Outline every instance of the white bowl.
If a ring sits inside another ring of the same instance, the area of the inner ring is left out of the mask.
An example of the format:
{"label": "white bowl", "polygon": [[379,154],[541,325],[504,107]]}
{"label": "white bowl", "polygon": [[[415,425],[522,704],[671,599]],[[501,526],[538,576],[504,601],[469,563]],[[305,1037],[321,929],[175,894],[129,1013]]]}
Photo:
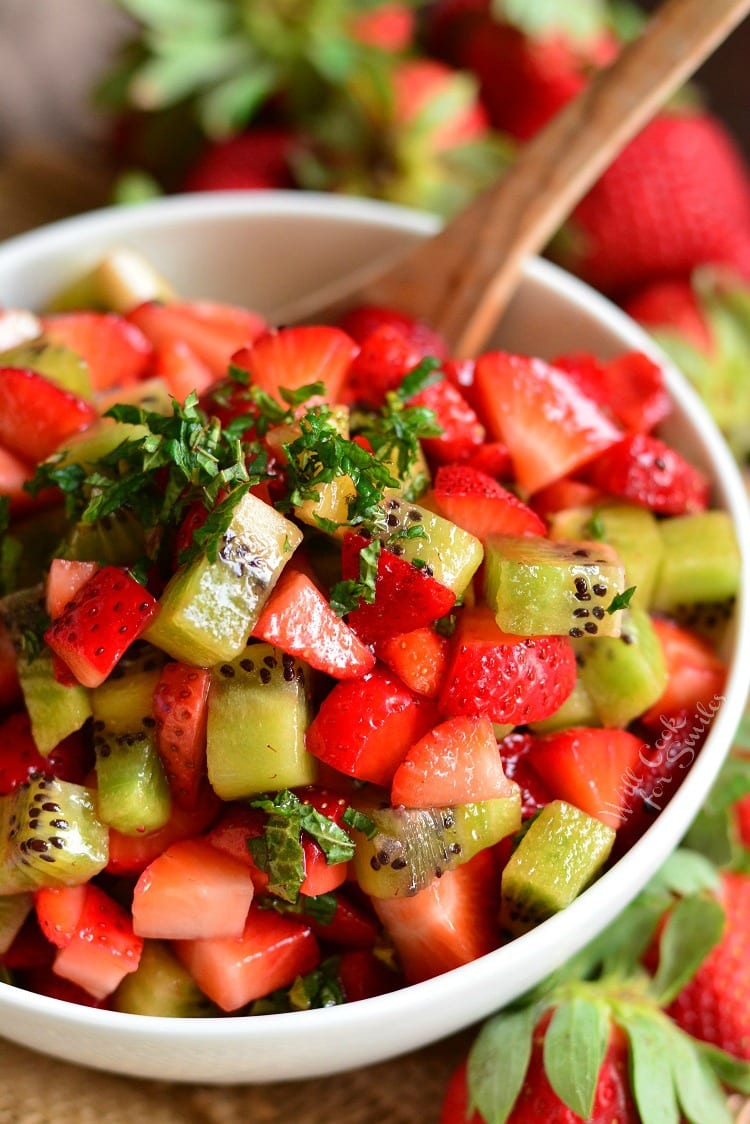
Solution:
{"label": "white bowl", "polygon": [[[697,812],[724,759],[744,706],[750,672],[750,603],[747,596],[750,559],[750,522],[744,488],[735,464],[697,396],[636,325],[591,289],[542,260],[530,261],[496,340],[510,350],[546,356],[585,349],[606,357],[626,349],[642,349],[664,364],[677,407],[663,434],[711,476],[714,503],[732,513],[743,558],[742,587],[729,649],[730,672],[724,700],[705,744],[681,788],[650,829],[622,860],[563,912],[503,948],[436,979],[343,1007],[269,1016],[187,1020],[144,1017],[79,1007],[0,984],[0,1032],[13,1041],[76,1063],[145,1078],[212,1083],[263,1082],[319,1076],[373,1063],[416,1049],[471,1024],[515,998],[564,961],[606,925],[641,888],[675,846]],[[436,229],[432,217],[373,202],[300,193],[212,193],[93,213],[16,238],[0,248],[0,306],[40,307],[59,287],[115,245],[128,245],[146,254],[185,295],[246,303],[279,323],[309,309],[308,296],[340,289],[342,277],[362,270],[375,258],[389,258]]]}

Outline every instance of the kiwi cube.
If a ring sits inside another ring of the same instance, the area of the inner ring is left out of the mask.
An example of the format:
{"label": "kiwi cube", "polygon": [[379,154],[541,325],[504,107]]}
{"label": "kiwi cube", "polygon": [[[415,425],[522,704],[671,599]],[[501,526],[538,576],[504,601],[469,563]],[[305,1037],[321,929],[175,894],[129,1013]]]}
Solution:
{"label": "kiwi cube", "polygon": [[64,739],[82,727],[92,713],[88,689],[78,685],[67,686],[56,682],[51,653],[45,648],[37,658],[29,660],[22,656],[18,660],[18,671],[20,684],[31,723],[32,735],[40,753],[45,757]]}
{"label": "kiwi cube", "polygon": [[737,593],[740,575],[740,555],[731,519],[726,511],[713,510],[690,515],[673,517],[661,521],[660,528],[663,544],[663,551],[653,599],[653,608],[657,611],[682,617],[688,608],[697,604],[732,602]]}
{"label": "kiwi cube", "polygon": [[30,892],[0,896],[0,957],[4,955],[11,945],[33,907],[34,898]]}
{"label": "kiwi cube", "polygon": [[461,805],[420,809],[386,806],[366,800],[357,800],[357,807],[375,824],[376,832],[370,839],[361,831],[353,831],[355,843],[354,869],[361,889],[376,898],[413,896],[445,872],[466,862],[479,852],[518,830],[521,824],[521,798],[518,790],[510,796]]}
{"label": "kiwi cube", "polygon": [[619,637],[599,637],[575,642],[580,677],[593,704],[599,723],[605,726],[625,727],[661,697],[667,685],[667,670],[661,645],[648,613],[641,609],[631,608],[624,613],[622,630]]}
{"label": "kiwi cube", "polygon": [[145,257],[128,247],[117,247],[109,252],[103,259],[83,274],[75,278],[56,294],[48,305],[50,311],[61,312],[87,308],[124,313],[144,301],[155,300],[167,301],[175,299],[175,292],[168,282]]}
{"label": "kiwi cube", "polygon": [[501,926],[511,937],[519,936],[569,905],[597,875],[609,857],[615,838],[615,831],[595,818],[566,802],[558,800],[547,804],[529,826],[503,870],[501,885]]}
{"label": "kiwi cube", "polygon": [[213,668],[208,700],[207,746],[208,778],[215,792],[224,800],[241,799],[272,791],[315,783],[318,761],[305,749],[305,734],[312,717],[310,698],[310,670],[307,665],[265,642],[247,645],[240,657]]}
{"label": "kiwi cube", "polygon": [[[555,712],[544,719],[529,724],[529,728],[536,734],[546,734],[571,727],[586,726],[599,726],[601,723],[590,694],[587,690],[579,671],[572,691]],[[578,641],[577,644],[585,644],[585,641]]]}
{"label": "kiwi cube", "polygon": [[111,1006],[118,1011],[132,1014],[182,1018],[207,1017],[220,1012],[200,990],[188,971],[182,965],[165,943],[154,940],[145,940],[137,970],[126,975],[111,998]]}
{"label": "kiwi cube", "polygon": [[620,609],[613,610],[613,600],[626,589],[624,568],[612,546],[599,542],[553,541],[536,536],[489,535],[485,544],[485,592],[487,603],[495,610],[497,624],[503,632],[522,636],[545,635],[568,635],[573,638],[597,635],[619,636],[622,614]]}
{"label": "kiwi cube", "polygon": [[381,538],[382,544],[408,561],[422,565],[433,578],[461,597],[467,589],[484,556],[482,544],[478,539],[449,520],[419,505],[391,496],[382,502],[388,531]]}
{"label": "kiwi cube", "polygon": [[93,395],[92,387],[87,364],[76,352],[64,346],[55,344],[42,337],[22,344],[0,354],[0,367],[9,367],[30,369],[42,375],[60,387],[80,397],[90,399]]}

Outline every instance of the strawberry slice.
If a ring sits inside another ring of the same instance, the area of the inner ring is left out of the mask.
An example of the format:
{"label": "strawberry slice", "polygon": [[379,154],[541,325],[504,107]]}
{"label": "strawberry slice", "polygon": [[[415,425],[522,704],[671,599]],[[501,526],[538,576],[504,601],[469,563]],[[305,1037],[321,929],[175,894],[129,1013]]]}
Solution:
{"label": "strawberry slice", "polygon": [[414,693],[432,698],[436,697],[442,684],[447,666],[449,643],[446,637],[441,636],[428,626],[389,637],[377,645],[378,656]]}
{"label": "strawberry slice", "polygon": [[343,401],[373,407],[382,406],[387,393],[396,389],[402,382],[406,374],[417,366],[425,355],[421,343],[413,341],[400,326],[386,323],[378,327],[362,341],[359,352],[352,361],[342,393]]}
{"label": "strawberry slice", "polygon": [[622,434],[595,403],[582,394],[571,377],[542,360],[493,351],[482,356],[476,361],[475,390],[479,413],[492,437],[505,443],[510,453],[519,483],[527,493],[532,493],[587,463],[618,440]]}
{"label": "strawberry slice", "polygon": [[210,682],[209,670],[171,661],[164,664],[153,698],[153,715],[156,721],[157,746],[173,798],[177,805],[189,811],[196,808],[202,783],[206,770],[207,701]]}
{"label": "strawberry slice", "polygon": [[58,948],[66,947],[76,934],[87,896],[87,885],[41,888],[34,896],[34,904],[38,923],[45,938]]}
{"label": "strawberry slice", "polygon": [[245,865],[214,847],[208,841],[193,838],[175,842],[149,864],[139,877],[133,893],[132,910],[134,933],[144,937],[173,940],[193,940],[215,938],[237,938],[241,936],[254,891],[252,879]]}
{"label": "strawberry slice", "polygon": [[531,501],[534,511],[542,517],[546,517],[559,511],[579,507],[595,506],[602,498],[600,490],[589,484],[566,477],[563,477],[535,493]]}
{"label": "strawberry slice", "polygon": [[343,383],[352,361],[360,349],[346,333],[335,327],[317,325],[285,328],[263,334],[252,345],[237,352],[232,358],[233,365],[249,372],[251,383],[281,402],[280,390],[284,388],[293,391],[311,383],[324,382],[329,402],[338,402]]}
{"label": "strawberry slice", "polygon": [[49,647],[61,658],[82,685],[89,687],[97,687],[105,680],[131,644],[144,632],[159,610],[158,602],[125,570],[111,565],[98,570],[79,590],[74,598],[46,632],[44,638]]}
{"label": "strawberry slice", "polygon": [[568,374],[586,395],[608,411],[627,431],[648,433],[668,417],[672,408],[661,368],[642,352],[633,351],[624,353],[607,363],[603,363],[587,353],[578,353],[554,359],[554,365]]}
{"label": "strawberry slice", "polygon": [[625,730],[573,727],[539,738],[529,754],[529,761],[555,798],[562,799],[617,830],[629,813],[629,786],[639,767],[641,754],[647,748],[639,738]]}
{"label": "strawberry slice", "polygon": [[178,956],[203,992],[225,1011],[234,1011],[275,990],[290,985],[297,977],[313,970],[319,962],[320,956],[316,940],[308,926],[290,918],[280,916],[272,910],[261,910],[252,905],[241,937],[237,939],[213,939],[180,941],[175,947]]}
{"label": "strawberry slice", "polygon": [[307,732],[306,749],[320,760],[347,775],[388,787],[397,767],[410,747],[436,723],[437,714],[432,701],[416,695],[384,668],[378,666],[360,679],[338,683],[324,700]]}
{"label": "strawberry slice", "polygon": [[506,445],[500,441],[485,441],[483,445],[471,452],[470,457],[472,467],[498,480],[510,480],[513,476],[513,470],[512,461]]}
{"label": "strawberry slice", "polygon": [[431,494],[440,514],[483,541],[492,533],[545,535],[547,529],[540,517],[511,492],[504,488],[493,478],[471,466],[455,464],[444,466],[438,469]]}
{"label": "strawberry slice", "polygon": [[348,625],[334,613],[326,599],[308,575],[287,567],[271,593],[253,630],[253,635],[274,645],[289,654],[303,659],[314,668],[338,679],[357,678],[374,668],[375,657]]}
{"label": "strawberry slice", "polygon": [[339,961],[337,975],[347,1003],[353,1002],[388,993],[402,986],[404,982],[401,974],[388,965],[372,949],[349,949],[339,954]]}
{"label": "strawberry slice", "polygon": [[567,637],[553,636],[519,637],[504,633],[498,628],[491,610],[485,607],[462,610],[451,644],[451,654],[443,688],[438,699],[439,708],[446,716],[484,715],[496,723],[526,724],[547,717],[557,709],[572,691],[577,676],[574,651]]}
{"label": "strawberry slice", "polygon": [[419,353],[421,357],[434,357],[445,360],[448,355],[447,345],[442,337],[425,323],[395,309],[376,305],[361,305],[348,310],[339,321],[339,326],[361,345],[379,328],[386,326],[397,329],[401,334]]}
{"label": "strawberry slice", "polygon": [[[379,554],[375,586],[375,600],[371,603],[361,600],[358,608],[349,613],[347,619],[349,625],[367,645],[378,643],[400,632],[409,631],[428,625],[446,614],[456,602],[455,594],[427,572],[388,549],[382,549]],[[342,578],[356,581],[359,575],[359,554],[369,541],[360,535],[346,534],[342,546]]]}
{"label": "strawberry slice", "polygon": [[425,407],[433,411],[436,423],[441,427],[442,432],[439,436],[423,438],[422,446],[431,462],[442,464],[471,457],[483,444],[486,433],[475,412],[460,392],[451,382],[444,379],[427,387],[408,400],[408,405]]}
{"label": "strawberry slice", "polygon": [[183,405],[189,393],[194,391],[201,396],[215,381],[215,375],[208,366],[190,347],[183,339],[166,340],[154,350],[153,375],[165,382],[170,394]]}
{"label": "strawberry slice", "polygon": [[511,796],[517,789],[505,776],[492,724],[487,717],[463,716],[448,719],[431,730],[410,748],[394,775],[391,788],[391,804],[415,808],[464,804]]}
{"label": "strawberry slice", "polygon": [[68,1003],[96,1008],[106,1007],[105,999],[97,999],[92,994],[68,980],[61,978],[48,966],[36,966],[23,972],[18,981],[24,988],[37,994]]}
{"label": "strawberry slice", "polygon": [[145,302],[128,312],[128,320],[139,328],[156,348],[181,340],[209,368],[216,379],[225,374],[231,358],[236,351],[251,344],[266,328],[266,323],[257,313],[224,303],[199,300],[193,301],[163,303],[155,301]]}
{"label": "strawberry slice", "polygon": [[59,617],[81,588],[99,569],[98,563],[90,561],[79,561],[56,558],[51,562],[46,581],[45,596],[47,612],[52,621]]}
{"label": "strawberry slice", "polygon": [[59,495],[58,489],[45,489],[34,498],[23,488],[34,474],[33,469],[27,460],[22,459],[8,450],[0,446],[0,495],[9,497],[11,514],[15,516],[22,515],[49,502],[55,502]]}
{"label": "strawberry slice", "polygon": [[67,439],[87,428],[98,416],[93,404],[55,384],[41,374],[25,368],[3,367],[0,371],[0,444],[23,460],[35,462],[45,459]]}
{"label": "strawberry slice", "polygon": [[532,734],[520,731],[513,731],[500,741],[499,750],[504,772],[507,778],[516,782],[520,786],[522,806],[521,810],[523,820],[533,816],[553,799],[553,795],[534,769],[531,763],[533,749],[537,740]]}
{"label": "strawberry slice", "polygon": [[340,890],[334,890],[335,903],[335,911],[330,919],[325,920],[314,917],[305,917],[311,929],[320,940],[351,949],[371,949],[375,944],[381,931],[375,917],[352,901]]}
{"label": "strawberry slice", "polygon": [[142,939],[134,934],[130,917],[127,911],[96,885],[89,883],[85,887],[85,900],[73,934],[59,950],[54,960],[53,969],[55,973],[80,987],[98,999],[103,999],[114,991],[125,975],[137,969],[143,945]]}
{"label": "strawberry slice", "polygon": [[0,795],[8,794],[27,782],[35,775],[55,776],[78,783],[82,780],[85,751],[80,737],[72,736],[61,743],[46,756],[40,754],[32,735],[30,721],[26,712],[17,712],[6,717],[0,724]]}
{"label": "strawberry slice", "polygon": [[665,619],[653,618],[652,622],[661,646],[667,668],[667,685],[661,697],[641,716],[640,721],[650,728],[667,728],[669,717],[688,710],[694,717],[694,724],[700,733],[700,727],[705,728],[717,711],[722,698],[727,672],[726,665],[707,641],[690,630]]}
{"label": "strawberry slice", "polygon": [[116,386],[126,386],[139,380],[148,372],[153,356],[153,349],[150,342],[140,329],[123,317],[113,313],[86,311],[77,311],[44,317],[42,323],[44,335],[53,343],[70,348],[86,362],[93,389],[97,391]]}
{"label": "strawberry slice", "polygon": [[704,511],[708,505],[709,487],[706,477],[688,462],[675,450],[657,438],[646,434],[634,434],[625,437],[598,456],[586,469],[585,479],[602,491],[648,508],[661,515],[679,515]]}
{"label": "strawberry slice", "polygon": [[492,849],[480,852],[465,864],[446,872],[414,897],[374,898],[372,904],[388,935],[395,945],[407,982],[411,984],[432,978],[474,960],[498,947],[500,940],[496,922],[500,879]]}

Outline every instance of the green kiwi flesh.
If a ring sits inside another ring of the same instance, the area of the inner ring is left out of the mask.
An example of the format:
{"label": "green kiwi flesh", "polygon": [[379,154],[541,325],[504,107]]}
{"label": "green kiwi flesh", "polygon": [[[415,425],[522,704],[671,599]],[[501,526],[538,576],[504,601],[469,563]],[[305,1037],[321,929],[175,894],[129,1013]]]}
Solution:
{"label": "green kiwi flesh", "polygon": [[641,609],[633,608],[625,611],[620,637],[606,637],[576,641],[576,653],[580,676],[594,707],[599,723],[605,726],[624,727],[655,703],[664,692],[667,682],[667,670],[661,645],[648,613]]}
{"label": "green kiwi flesh", "polygon": [[207,765],[209,781],[219,797],[225,800],[241,799],[262,793],[311,784],[317,778],[317,761],[305,750],[305,733],[312,717],[310,698],[310,669],[304,663],[266,643],[254,643],[245,647],[242,656],[213,668],[208,700]]}
{"label": "green kiwi flesh", "polygon": [[666,519],[659,525],[664,547],[653,599],[654,611],[686,618],[692,606],[731,604],[738,591],[740,574],[740,556],[730,516],[726,512],[717,510]]}
{"label": "green kiwi flesh", "polygon": [[156,940],[145,940],[137,970],[126,975],[112,996],[111,1005],[116,1011],[140,1015],[189,1018],[194,1017],[209,1017],[220,1012],[201,991],[188,972],[177,959],[166,944]]}
{"label": "green kiwi flesh", "polygon": [[602,542],[553,541],[535,536],[489,535],[485,545],[485,591],[487,603],[494,609],[499,628],[506,633],[523,636],[554,634],[578,638],[588,635],[619,635],[622,611],[609,612],[614,598],[625,590],[625,575],[623,566],[612,547]]}
{"label": "green kiwi flesh", "polygon": [[93,392],[87,364],[76,352],[64,346],[55,344],[42,337],[29,341],[0,354],[0,367],[22,368],[32,370],[64,389],[81,397],[91,399]]}
{"label": "green kiwi flesh", "polygon": [[614,830],[570,804],[558,800],[547,804],[530,824],[503,871],[501,885],[501,926],[508,935],[515,937],[521,935],[569,905],[598,874],[609,856],[615,839]]}
{"label": "green kiwi flesh", "polygon": [[363,798],[357,800],[357,808],[371,819],[377,831],[371,839],[360,831],[354,831],[355,848],[354,865],[358,883],[364,892],[379,898],[412,896],[428,886],[435,878],[469,860],[481,850],[493,845],[519,829],[521,822],[520,790],[507,797],[456,806],[419,809],[385,806]]}

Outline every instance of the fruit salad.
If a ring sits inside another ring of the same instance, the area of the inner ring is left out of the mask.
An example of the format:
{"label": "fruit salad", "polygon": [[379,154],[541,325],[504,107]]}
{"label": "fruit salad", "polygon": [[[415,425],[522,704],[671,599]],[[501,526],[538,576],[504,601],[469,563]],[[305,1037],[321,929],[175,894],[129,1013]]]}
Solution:
{"label": "fruit salad", "polygon": [[363,306],[336,324],[273,329],[251,309],[178,298],[148,264],[117,251],[64,292],[47,312],[0,311],[0,973],[8,983],[70,1001],[139,1014],[193,1016],[289,1011],[357,1000],[437,976],[517,938],[565,907],[639,838],[679,788],[721,704],[726,669],[720,653],[738,585],[739,555],[728,513],[710,508],[707,478],[657,434],[672,408],[659,367],[643,354],[559,356],[552,362],[496,350],[455,362],[433,330],[393,310]]}

